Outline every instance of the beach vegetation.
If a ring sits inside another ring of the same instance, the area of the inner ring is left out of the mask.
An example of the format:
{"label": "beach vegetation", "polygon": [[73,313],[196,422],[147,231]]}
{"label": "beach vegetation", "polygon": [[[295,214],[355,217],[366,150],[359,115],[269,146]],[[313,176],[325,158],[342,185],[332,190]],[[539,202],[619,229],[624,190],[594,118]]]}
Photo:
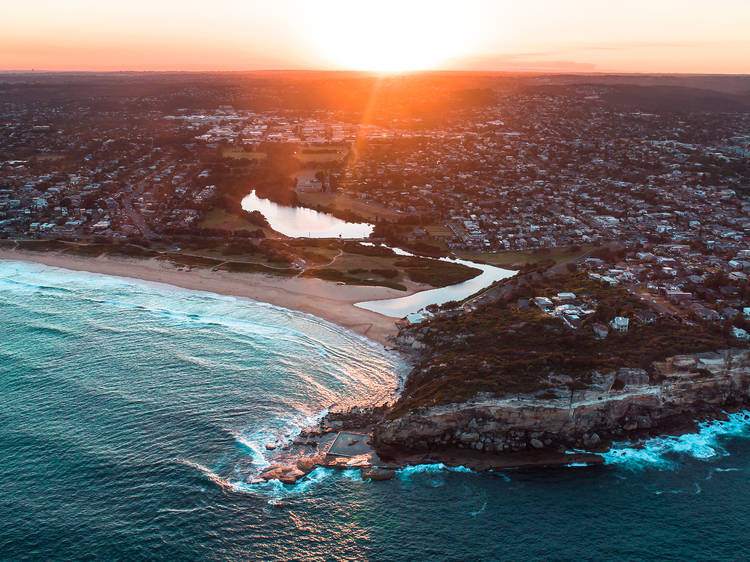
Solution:
{"label": "beach vegetation", "polygon": [[596,313],[584,319],[580,329],[570,328],[560,319],[544,313],[534,307],[520,309],[515,305],[520,293],[512,292],[501,299],[481,305],[474,311],[459,315],[440,315],[432,320],[407,329],[403,332],[419,339],[427,348],[423,358],[407,379],[404,390],[393,412],[394,416],[420,407],[466,401],[479,394],[500,397],[544,392],[554,386],[551,377],[569,377],[571,389],[586,388],[594,372],[607,372],[623,367],[649,369],[653,362],[675,355],[727,348],[733,345],[725,331],[709,323],[688,324],[676,319],[662,317],[653,324],[632,323],[627,335],[612,333],[604,340],[594,338],[592,323],[611,319],[615,315],[629,316],[645,307],[645,303],[621,288],[606,285],[575,272],[565,271],[548,277],[536,276],[519,285],[523,297],[573,292],[577,295],[585,295],[599,302]]}

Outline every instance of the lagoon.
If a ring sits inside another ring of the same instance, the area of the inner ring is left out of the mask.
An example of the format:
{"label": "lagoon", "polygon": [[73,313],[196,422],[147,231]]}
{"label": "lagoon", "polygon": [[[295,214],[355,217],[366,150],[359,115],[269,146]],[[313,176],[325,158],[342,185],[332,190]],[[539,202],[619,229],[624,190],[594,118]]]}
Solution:
{"label": "lagoon", "polygon": [[[329,214],[306,208],[285,206],[259,197],[254,190],[242,200],[242,208],[247,211],[260,211],[266,218],[273,229],[285,235],[293,237],[362,239],[369,237],[373,229],[373,225],[365,223],[348,223]],[[476,263],[465,260],[446,258],[436,258],[441,260],[464,265],[481,270],[481,274],[474,278],[451,286],[422,291],[408,296],[389,299],[356,303],[357,307],[395,318],[401,318],[416,312],[432,304],[441,305],[452,300],[461,301],[497,281],[514,276],[516,271],[504,269],[490,265]],[[390,248],[399,255],[408,256],[415,255],[398,248]],[[372,245],[366,242],[362,245]]]}
{"label": "lagoon", "polygon": [[259,197],[254,190],[242,200],[242,208],[249,212],[257,210],[263,214],[271,227],[278,232],[290,237],[361,239],[369,237],[373,231],[374,225],[366,223],[355,223],[347,222],[337,218],[330,214],[302,207],[292,207],[278,204],[268,199]]}

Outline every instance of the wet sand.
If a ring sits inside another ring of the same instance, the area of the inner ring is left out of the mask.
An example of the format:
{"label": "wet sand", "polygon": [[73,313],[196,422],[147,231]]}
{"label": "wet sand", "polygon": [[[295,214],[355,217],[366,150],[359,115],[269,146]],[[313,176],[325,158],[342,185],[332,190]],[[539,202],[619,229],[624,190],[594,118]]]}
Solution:
{"label": "wet sand", "polygon": [[1,249],[0,260],[12,260],[32,262],[71,270],[110,275],[168,284],[186,289],[211,292],[226,295],[244,297],[311,314],[355,332],[384,345],[388,345],[388,337],[397,333],[395,319],[373,312],[355,307],[354,302],[393,298],[412,294],[425,287],[414,284],[407,284],[409,290],[405,292],[383,287],[373,287],[344,285],[312,278],[274,276],[260,273],[237,273],[199,268],[181,269],[161,260],[113,257],[109,256],[89,257],[73,256],[61,253]]}

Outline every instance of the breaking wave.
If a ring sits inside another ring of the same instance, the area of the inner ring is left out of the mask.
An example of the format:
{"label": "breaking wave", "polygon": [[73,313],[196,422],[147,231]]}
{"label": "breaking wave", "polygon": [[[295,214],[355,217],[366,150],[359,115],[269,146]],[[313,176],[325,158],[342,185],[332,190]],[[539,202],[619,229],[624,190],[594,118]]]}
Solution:
{"label": "breaking wave", "polygon": [[687,458],[705,461],[728,455],[722,443],[729,438],[747,436],[750,431],[750,412],[743,411],[727,415],[727,420],[715,420],[698,424],[699,431],[675,436],[664,436],[652,438],[636,443],[614,443],[610,451],[601,455],[605,458],[605,464],[620,467],[631,471],[652,468],[663,470],[675,470]]}

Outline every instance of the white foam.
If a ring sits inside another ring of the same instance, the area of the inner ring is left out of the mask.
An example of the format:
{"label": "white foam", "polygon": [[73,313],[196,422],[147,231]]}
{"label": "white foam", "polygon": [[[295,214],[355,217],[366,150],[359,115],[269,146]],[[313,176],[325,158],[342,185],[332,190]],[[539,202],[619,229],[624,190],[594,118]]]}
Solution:
{"label": "white foam", "polygon": [[[67,269],[59,267],[46,265],[31,261],[0,259],[0,283],[7,283],[15,291],[28,293],[43,290],[71,290],[71,284],[81,283],[81,287],[72,288],[114,289],[125,287],[136,289],[146,288],[164,294],[176,293],[185,296],[207,299],[205,303],[210,311],[215,308],[216,301],[222,301],[229,306],[239,303],[284,314],[296,319],[303,319],[359,342],[388,355],[397,365],[397,374],[408,369],[405,358],[395,351],[386,350],[383,345],[360,334],[312,314],[245,297],[226,295],[194,289],[187,289],[176,285],[130,277]],[[240,319],[235,319],[228,314],[219,318],[207,316],[201,319],[194,314],[192,320],[203,320],[207,323],[220,323],[229,328],[253,324]],[[142,308],[153,313],[173,314],[177,317],[189,315],[178,311],[164,310],[127,302],[100,302],[124,308]],[[296,330],[290,330],[294,335],[316,341],[309,335]],[[35,283],[39,274],[43,274],[46,285]],[[278,325],[266,326],[259,325],[268,328],[285,329]],[[234,320],[239,324],[229,325]]]}
{"label": "white foam", "polygon": [[250,453],[253,465],[261,469],[270,466],[270,462],[266,457],[272,453],[266,449],[266,444],[274,444],[276,448],[280,448],[289,443],[293,442],[300,434],[304,428],[319,424],[322,419],[328,414],[328,409],[324,409],[313,415],[308,416],[300,415],[279,421],[276,427],[261,428],[252,431],[244,430],[231,432],[237,442],[245,447]]}
{"label": "white foam", "polygon": [[265,445],[261,443],[268,443],[271,441],[262,437],[263,434],[255,433],[256,434],[249,435],[239,434],[235,436],[236,441],[245,447],[249,451],[253,465],[262,468],[270,467],[270,462],[266,459],[263,451]]}
{"label": "white foam", "polygon": [[278,480],[272,480],[265,482],[252,483],[237,481],[230,481],[229,483],[234,491],[268,498],[269,505],[278,505],[286,498],[306,493],[313,487],[319,484],[334,474],[336,470],[322,467],[317,467],[304,478],[298,481],[294,484],[285,484]]}
{"label": "white foam", "polygon": [[470,512],[470,516],[474,517],[481,514],[481,513],[485,512],[487,505],[487,501],[485,501],[480,509],[476,511]]}
{"label": "white foam", "polygon": [[679,466],[678,459],[683,458],[691,458],[701,460],[708,460],[728,455],[722,444],[723,440],[728,437],[746,436],[750,427],[750,412],[744,411],[729,415],[727,420],[718,420],[700,423],[698,432],[674,436],[655,437],[635,444],[629,443],[614,443],[610,451],[602,454],[606,464],[619,466],[628,470],[641,470],[645,468],[656,468],[662,470],[673,470]]}
{"label": "white foam", "polygon": [[[0,295],[22,302],[29,299],[16,298],[19,292],[51,292],[68,291],[72,299],[85,301],[93,307],[110,313],[114,310],[128,309],[147,320],[138,329],[170,335],[173,331],[159,327],[176,323],[213,330],[218,326],[227,338],[249,334],[256,338],[289,339],[302,349],[298,362],[310,355],[314,359],[299,368],[306,372],[299,376],[309,401],[280,395],[263,419],[248,423],[245,418],[234,427],[221,427],[244,449],[241,461],[218,470],[190,461],[181,461],[203,474],[204,478],[224,488],[239,491],[266,489],[278,495],[278,488],[303,491],[327,475],[317,470],[295,486],[285,486],[279,482],[266,485],[251,484],[265,467],[269,467],[276,453],[265,448],[271,442],[279,449],[297,437],[302,429],[318,422],[327,412],[322,406],[338,401],[370,399],[366,392],[382,394],[392,398],[393,385],[407,369],[407,365],[398,354],[384,353],[384,347],[371,340],[311,315],[243,298],[225,296],[130,278],[68,270],[28,262],[0,260]],[[202,369],[213,370],[212,360],[196,347],[175,350],[175,359],[199,365]],[[358,471],[343,472],[343,479],[360,480]],[[325,376],[330,385],[323,385],[314,377],[318,375]],[[272,354],[274,349],[262,342],[263,351]],[[155,316],[157,321],[152,323],[146,316]],[[326,361],[316,361],[319,355],[325,357]],[[117,327],[119,333],[130,333]],[[330,339],[329,331],[338,337]],[[313,361],[316,369],[309,369]]]}
{"label": "white foam", "polygon": [[342,477],[348,480],[356,482],[364,482],[360,469],[348,469],[346,470],[340,471]]}
{"label": "white foam", "polygon": [[178,462],[197,470],[206,478],[218,486],[225,489],[232,489],[234,485],[222,478],[210,469],[207,467],[199,463],[185,459],[178,459]]}
{"label": "white foam", "polygon": [[487,472],[490,472],[499,476],[502,477],[505,482],[510,483],[511,479],[508,475],[503,472],[498,472],[493,469],[491,469]]}
{"label": "white foam", "polygon": [[[305,493],[328,478],[337,475],[346,480],[361,483],[365,482],[358,469],[340,470],[318,467],[294,484],[284,484],[278,480],[272,480],[265,482],[247,482],[236,480],[229,481],[228,483],[234,491],[267,497],[270,505],[278,505],[285,498]],[[417,474],[426,474],[436,476],[447,472],[466,473],[475,472],[463,466],[451,467],[441,463],[410,466],[397,470],[399,480],[409,481],[410,476]],[[442,478],[433,479],[429,481],[432,487],[439,487],[445,484]],[[508,477],[501,474],[508,481]]]}
{"label": "white foam", "polygon": [[398,470],[397,473],[400,480],[409,480],[411,476],[418,474],[431,474],[445,472],[470,473],[475,471],[463,466],[450,467],[442,463],[433,463],[429,464],[411,465]]}

